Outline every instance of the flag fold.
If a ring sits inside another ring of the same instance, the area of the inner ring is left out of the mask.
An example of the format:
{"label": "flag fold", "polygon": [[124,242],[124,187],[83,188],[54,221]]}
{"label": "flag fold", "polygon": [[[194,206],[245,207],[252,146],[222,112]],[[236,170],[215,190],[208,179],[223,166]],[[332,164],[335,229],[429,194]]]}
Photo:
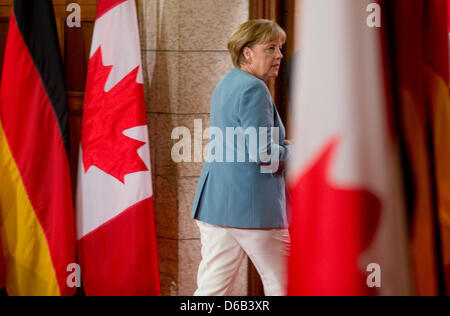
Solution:
{"label": "flag fold", "polygon": [[6,47],[0,91],[0,168],[2,176],[0,183],[0,229],[6,276],[6,284],[9,295],[73,295],[75,290],[66,286],[67,266],[75,262],[75,237],[68,149],[68,112],[61,55],[58,40],[52,1],[48,0],[33,1],[15,0],[13,13],[11,17]]}

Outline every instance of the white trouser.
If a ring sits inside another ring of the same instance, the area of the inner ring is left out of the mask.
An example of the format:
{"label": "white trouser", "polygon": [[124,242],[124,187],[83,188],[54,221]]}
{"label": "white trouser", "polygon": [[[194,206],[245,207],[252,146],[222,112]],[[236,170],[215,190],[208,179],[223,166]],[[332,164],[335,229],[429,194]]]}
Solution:
{"label": "white trouser", "polygon": [[197,221],[201,235],[202,251],[202,260],[199,267],[197,280],[198,286],[194,296],[223,296],[230,295],[241,264],[248,254],[263,281],[265,296],[284,296],[286,292],[286,260],[289,248],[290,242],[288,229],[240,229],[217,226]]}

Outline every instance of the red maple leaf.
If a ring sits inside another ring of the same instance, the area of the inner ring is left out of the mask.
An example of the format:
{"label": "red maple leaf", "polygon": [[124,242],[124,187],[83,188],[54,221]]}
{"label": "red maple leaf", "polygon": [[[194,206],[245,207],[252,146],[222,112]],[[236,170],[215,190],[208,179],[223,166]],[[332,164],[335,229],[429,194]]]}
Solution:
{"label": "red maple leaf", "polygon": [[290,230],[292,244],[289,268],[289,287],[288,291],[290,295],[373,295],[377,292],[368,288],[366,282],[367,275],[361,270],[360,265],[361,254],[370,246],[377,230],[381,212],[381,203],[377,196],[366,190],[355,188],[345,188],[333,186],[329,181],[329,176],[331,161],[337,145],[337,141],[332,141],[325,149],[313,166],[307,171],[291,189],[292,222]]}
{"label": "red maple leaf", "polygon": [[125,136],[123,132],[130,128],[146,125],[143,85],[136,82],[139,66],[133,70],[109,91],[105,92],[104,87],[113,66],[103,66],[101,49],[100,47],[90,59],[83,117],[81,142],[83,151],[83,160],[85,173],[91,166],[95,166],[124,183],[124,175],[149,170],[136,151],[146,143]]}

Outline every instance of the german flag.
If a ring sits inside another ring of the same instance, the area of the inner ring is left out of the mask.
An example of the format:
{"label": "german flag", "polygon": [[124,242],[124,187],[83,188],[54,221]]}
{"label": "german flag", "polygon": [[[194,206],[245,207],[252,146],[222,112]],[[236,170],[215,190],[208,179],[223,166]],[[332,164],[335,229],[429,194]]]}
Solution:
{"label": "german flag", "polygon": [[391,30],[391,52],[396,79],[397,102],[405,153],[406,174],[410,184],[408,198],[410,202],[410,223],[411,253],[413,261],[413,273],[415,284],[415,294],[420,296],[443,295],[450,284],[450,164],[450,99],[448,89],[449,76],[447,14],[447,0],[398,0],[387,3]]}
{"label": "german flag", "polygon": [[72,196],[68,155],[69,142],[68,133],[68,112],[63,71],[52,0],[16,0],[11,18],[6,48],[0,92],[0,228],[6,275],[6,286],[9,295],[69,295],[75,292],[66,285],[67,265],[75,262],[75,243]]}
{"label": "german flag", "polygon": [[439,283],[440,295],[450,295],[450,163],[450,96],[448,87],[450,76],[449,71],[448,20],[448,4],[446,0],[426,2],[429,8],[425,12],[426,26],[426,66],[425,70],[426,94],[426,101],[430,111],[430,116],[434,161],[435,166],[434,171],[436,191],[436,197],[437,215],[436,213],[438,248],[438,268],[441,279]]}

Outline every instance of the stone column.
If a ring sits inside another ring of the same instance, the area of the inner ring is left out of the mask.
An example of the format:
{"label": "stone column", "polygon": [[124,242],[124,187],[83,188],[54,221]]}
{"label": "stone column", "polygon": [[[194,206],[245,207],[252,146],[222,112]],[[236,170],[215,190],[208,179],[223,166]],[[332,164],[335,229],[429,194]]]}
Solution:
{"label": "stone column", "polygon": [[[209,107],[212,93],[217,83],[233,66],[226,48],[228,37],[237,26],[249,18],[249,0],[138,0],[142,52],[147,108],[147,113],[150,135],[156,229],[158,245],[162,295],[192,295],[196,288],[196,274],[201,257],[199,231],[193,220],[189,218],[196,187],[203,163],[199,162],[191,162],[175,163],[171,158],[171,148],[178,140],[171,140],[172,131],[175,127],[186,126],[192,133],[192,157],[194,161],[194,119],[197,126],[202,125],[202,131],[209,126]],[[234,295],[247,295],[247,263],[242,268]]]}

